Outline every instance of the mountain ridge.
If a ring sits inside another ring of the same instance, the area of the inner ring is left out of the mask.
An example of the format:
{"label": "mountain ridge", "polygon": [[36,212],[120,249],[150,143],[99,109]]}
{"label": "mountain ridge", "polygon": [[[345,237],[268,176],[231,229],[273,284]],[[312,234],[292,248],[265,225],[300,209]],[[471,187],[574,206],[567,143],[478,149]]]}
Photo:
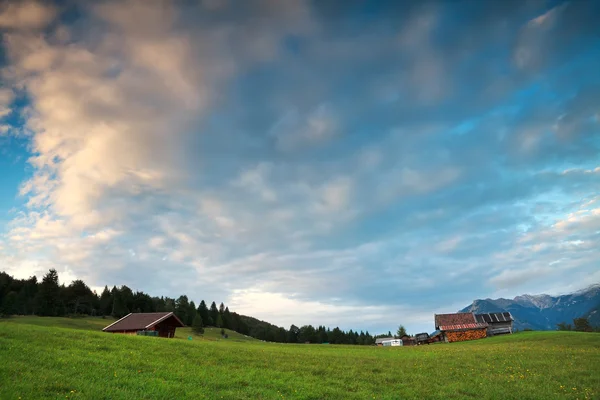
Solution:
{"label": "mountain ridge", "polygon": [[473,312],[477,313],[500,312],[511,312],[515,320],[514,329],[555,330],[558,323],[565,322],[571,324],[574,318],[584,317],[594,326],[600,326],[600,284],[593,284],[585,288],[568,294],[553,296],[545,294],[532,295],[528,294],[523,294],[510,299],[502,298],[494,299],[488,298],[475,300],[468,306],[458,312]]}

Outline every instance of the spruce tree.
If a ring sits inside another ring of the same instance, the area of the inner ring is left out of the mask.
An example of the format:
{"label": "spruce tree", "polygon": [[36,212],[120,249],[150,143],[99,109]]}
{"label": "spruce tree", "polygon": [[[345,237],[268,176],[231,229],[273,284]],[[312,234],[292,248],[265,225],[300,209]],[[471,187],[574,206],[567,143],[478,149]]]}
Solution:
{"label": "spruce tree", "polygon": [[198,307],[197,312],[200,316],[202,319],[204,325],[207,326],[211,326],[212,324],[210,321],[210,316],[209,311],[204,300],[203,299]]}
{"label": "spruce tree", "polygon": [[219,314],[219,312],[217,308],[216,303],[213,301],[210,308],[210,316],[214,326],[214,324],[216,324]]}
{"label": "spruce tree", "polygon": [[228,329],[235,330],[233,323],[231,314],[228,308],[229,307],[226,307],[223,314],[222,313],[223,327]]}
{"label": "spruce tree", "polygon": [[198,334],[203,334],[204,332],[204,328],[202,318],[200,314],[198,313],[197,313],[193,321],[192,326],[193,331]]}
{"label": "spruce tree", "polygon": [[40,316],[54,316],[58,315],[60,306],[60,288],[58,280],[58,272],[54,269],[50,269],[48,273],[43,278],[38,293],[37,309]]}

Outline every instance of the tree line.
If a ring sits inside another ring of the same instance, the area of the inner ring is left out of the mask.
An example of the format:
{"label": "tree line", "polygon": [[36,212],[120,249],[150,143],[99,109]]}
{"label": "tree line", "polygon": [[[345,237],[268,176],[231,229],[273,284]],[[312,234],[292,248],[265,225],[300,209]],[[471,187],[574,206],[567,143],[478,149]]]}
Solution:
{"label": "tree line", "polygon": [[16,279],[4,272],[0,272],[0,316],[27,315],[67,317],[82,316],[111,316],[118,319],[130,313],[149,312],[174,312],[186,326],[191,326],[197,332],[202,333],[205,327],[213,327],[229,329],[260,340],[284,343],[321,343],[363,345],[371,345],[375,343],[375,339],[386,335],[372,336],[369,332],[345,331],[338,327],[331,329],[324,326],[314,327],[310,325],[300,326],[292,325],[287,329],[247,316],[232,312],[222,302],[218,307],[214,300],[209,307],[203,299],[198,306],[184,294],[176,298],[151,296],[141,291],[133,291],[125,285],[110,289],[106,285],[100,296],[81,280],[76,280],[67,286],[60,284],[57,270],[51,269],[40,281],[34,276],[28,279]]}
{"label": "tree line", "polygon": [[573,324],[568,324],[564,322],[557,324],[557,330],[562,331],[568,331],[591,332],[600,332],[600,326],[594,328],[586,318],[573,318]]}

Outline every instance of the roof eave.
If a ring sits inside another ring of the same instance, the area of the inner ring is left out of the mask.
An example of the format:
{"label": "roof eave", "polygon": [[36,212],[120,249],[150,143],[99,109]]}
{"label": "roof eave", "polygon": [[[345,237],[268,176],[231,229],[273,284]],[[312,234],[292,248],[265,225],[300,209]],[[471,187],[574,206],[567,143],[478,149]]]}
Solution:
{"label": "roof eave", "polygon": [[149,324],[144,328],[147,329],[155,325],[172,316],[178,321],[181,326],[181,327],[185,327],[185,324],[172,312],[171,312],[166,315]]}
{"label": "roof eave", "polygon": [[106,331],[112,326],[125,319],[131,315],[133,314],[131,313],[130,313],[125,316],[109,325],[102,329],[102,331]]}

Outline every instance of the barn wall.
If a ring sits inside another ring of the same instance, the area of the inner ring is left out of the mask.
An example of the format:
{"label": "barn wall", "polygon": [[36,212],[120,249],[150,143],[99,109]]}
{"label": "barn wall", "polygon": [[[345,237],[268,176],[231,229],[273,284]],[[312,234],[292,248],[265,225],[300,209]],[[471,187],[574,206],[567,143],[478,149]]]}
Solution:
{"label": "barn wall", "polygon": [[488,334],[490,335],[495,333],[495,331],[500,331],[508,329],[510,329],[512,333],[512,327],[513,323],[511,322],[499,322],[495,323],[489,324],[488,329]]}
{"label": "barn wall", "polygon": [[449,332],[445,332],[446,337],[448,342],[455,342],[471,340],[481,339],[486,337],[486,329],[485,328],[481,329],[475,329],[463,331]]}

